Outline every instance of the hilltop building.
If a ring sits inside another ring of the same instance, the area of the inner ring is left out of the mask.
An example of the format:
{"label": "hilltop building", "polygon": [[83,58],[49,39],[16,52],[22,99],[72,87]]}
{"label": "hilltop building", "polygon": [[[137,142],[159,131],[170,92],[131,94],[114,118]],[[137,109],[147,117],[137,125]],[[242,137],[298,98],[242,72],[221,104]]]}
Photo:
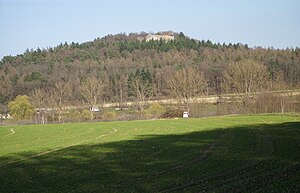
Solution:
{"label": "hilltop building", "polygon": [[172,35],[158,35],[148,34],[145,38],[146,41],[155,40],[153,41],[157,40],[161,40],[160,39],[167,41],[169,41],[174,40],[174,36]]}
{"label": "hilltop building", "polygon": [[174,35],[172,34],[173,35],[167,34],[147,34],[147,35],[142,37],[138,37],[138,40],[143,41],[143,40],[147,41],[147,42],[151,40],[158,41],[161,39],[165,41],[169,41],[174,40]]}

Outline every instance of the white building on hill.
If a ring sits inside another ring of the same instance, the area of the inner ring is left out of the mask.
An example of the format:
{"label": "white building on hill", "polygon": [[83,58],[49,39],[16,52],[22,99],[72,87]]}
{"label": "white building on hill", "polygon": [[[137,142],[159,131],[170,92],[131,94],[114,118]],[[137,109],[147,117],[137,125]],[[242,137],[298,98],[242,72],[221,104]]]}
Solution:
{"label": "white building on hill", "polygon": [[167,41],[169,41],[174,40],[174,36],[172,35],[158,35],[148,34],[145,38],[146,41],[155,40],[153,41],[157,40],[161,40],[160,39]]}

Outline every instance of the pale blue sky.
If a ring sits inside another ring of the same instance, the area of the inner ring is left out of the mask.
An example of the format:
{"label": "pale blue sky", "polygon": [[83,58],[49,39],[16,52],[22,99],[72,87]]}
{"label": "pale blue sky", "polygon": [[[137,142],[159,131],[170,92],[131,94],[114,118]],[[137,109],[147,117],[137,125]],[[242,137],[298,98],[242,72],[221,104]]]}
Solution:
{"label": "pale blue sky", "polygon": [[173,0],[79,0],[0,0],[0,59],[6,55],[14,55],[23,53],[27,48],[31,49],[53,47],[62,42],[80,42],[91,41],[95,38],[122,32],[154,32],[168,30],[183,32],[190,37],[201,40],[209,39],[214,42],[239,43],[246,43],[250,46],[258,46],[279,48],[294,47],[300,47],[300,0],[294,0]]}

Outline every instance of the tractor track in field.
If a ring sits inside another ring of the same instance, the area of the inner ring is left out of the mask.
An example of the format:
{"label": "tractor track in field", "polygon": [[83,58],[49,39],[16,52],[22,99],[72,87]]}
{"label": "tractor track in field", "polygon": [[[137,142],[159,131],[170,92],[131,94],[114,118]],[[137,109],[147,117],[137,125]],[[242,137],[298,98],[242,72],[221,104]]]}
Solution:
{"label": "tractor track in field", "polygon": [[[267,160],[262,160],[253,164],[236,168],[232,170],[224,169],[222,172],[216,173],[213,175],[209,175],[203,176],[200,178],[193,179],[191,182],[184,184],[171,184],[167,187],[159,190],[156,192],[169,192],[178,191],[196,186],[199,186],[200,184],[204,184],[208,181],[214,178],[223,179],[225,179],[215,186],[214,185],[214,190],[210,189],[210,191],[220,191],[220,189],[224,189],[229,185],[227,184],[232,184],[232,182],[236,183],[237,181],[238,187],[241,187],[242,187],[249,182],[259,176],[263,176],[263,177],[260,178],[267,178],[271,176],[271,174],[269,175],[264,176],[263,175],[261,171],[261,170],[256,174],[254,175],[248,172],[255,171],[258,167],[263,169],[265,165],[269,164],[269,160],[275,157],[276,157],[276,149],[275,144],[272,138],[269,134],[267,134],[263,137],[256,132],[256,136],[259,138],[265,138],[271,147],[271,151],[269,155]],[[268,168],[266,168],[264,172],[268,172]],[[229,191],[224,191],[226,192],[235,191],[233,190],[227,190]],[[263,132],[259,129],[258,130],[259,132]],[[241,174],[245,174],[242,177]],[[235,189],[236,192],[239,189]],[[237,188],[237,187],[233,187],[233,188]]]}
{"label": "tractor track in field", "polygon": [[[198,191],[209,190],[209,192],[243,192],[247,191],[248,186],[250,188],[254,186],[262,187],[263,185],[271,182],[278,181],[287,176],[293,174],[297,174],[300,170],[300,165],[294,165],[293,167],[283,170],[279,170],[272,171],[268,173],[264,173],[260,170],[259,174],[254,176],[249,173],[249,177],[245,176],[241,178],[239,175],[231,171],[228,173],[224,172],[224,174],[207,175],[200,178],[196,178],[192,179],[189,183],[181,184],[179,185],[175,183],[170,185],[166,188],[161,189],[155,192],[183,192],[189,189],[189,188],[198,187],[202,186],[202,190],[199,189]],[[208,181],[215,178],[220,179],[229,179],[221,181],[219,184],[213,186],[213,189],[210,185],[206,185]],[[255,169],[255,166],[251,166],[252,169]],[[231,175],[235,177],[227,177]],[[264,169],[267,171],[269,168]]]}
{"label": "tractor track in field", "polygon": [[12,127],[10,130],[11,133],[8,134],[1,137],[5,138],[16,133],[14,129]]}
{"label": "tractor track in field", "polygon": [[[242,167],[243,168],[234,172],[229,172],[231,173],[229,176],[234,176],[229,178],[228,179],[228,174],[226,179],[225,175],[226,180],[221,183],[217,186],[214,188],[218,189],[222,189],[228,186],[228,184],[234,184],[234,183],[239,185],[238,187],[246,186],[244,185],[249,183],[246,182],[251,182],[251,180],[255,179],[261,176],[263,176],[267,177],[273,175],[272,171],[266,166],[270,164],[270,160],[271,160],[277,157],[277,153],[276,150],[277,148],[270,134],[266,133],[263,133],[266,135],[260,135],[259,136],[258,131],[260,133],[264,132],[260,129],[257,129],[258,132],[255,133],[259,141],[263,140],[263,141],[269,143],[264,146],[270,146],[270,152],[269,152],[265,155],[266,154],[259,155],[262,156],[266,156],[265,158],[255,163],[248,166]],[[269,176],[268,173],[272,173]],[[278,169],[282,169],[280,168],[275,168]]]}
{"label": "tractor track in field", "polygon": [[117,183],[114,187],[120,187],[129,186],[136,183],[146,181],[144,180],[149,180],[153,179],[158,176],[170,173],[178,172],[186,169],[187,168],[197,164],[209,158],[209,157],[213,152],[215,148],[220,142],[224,137],[226,133],[226,131],[224,130],[220,137],[218,137],[216,141],[212,143],[207,145],[202,151],[201,149],[201,154],[196,157],[190,159],[185,162],[177,164],[171,167],[165,169],[161,171],[152,173],[148,175],[138,177],[130,179],[129,181],[125,181]]}
{"label": "tractor track in field", "polygon": [[114,128],[112,128],[113,130],[113,132],[109,132],[89,139],[83,140],[79,142],[70,144],[65,146],[60,147],[49,150],[36,154],[22,158],[2,164],[0,164],[0,168],[4,166],[5,166],[27,160],[31,158],[33,158],[44,155],[61,150],[75,146],[82,144],[85,142],[90,141],[92,139],[98,139],[106,136],[112,134],[116,133],[118,130]]}

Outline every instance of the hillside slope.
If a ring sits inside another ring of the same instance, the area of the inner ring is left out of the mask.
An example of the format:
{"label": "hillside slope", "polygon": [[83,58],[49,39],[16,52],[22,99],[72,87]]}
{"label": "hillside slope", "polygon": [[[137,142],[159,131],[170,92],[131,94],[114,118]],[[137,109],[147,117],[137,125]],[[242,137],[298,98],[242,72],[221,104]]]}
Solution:
{"label": "hillside slope", "polygon": [[73,92],[70,102],[73,103],[81,100],[78,91],[78,84],[87,77],[94,76],[105,80],[108,86],[103,100],[111,102],[116,101],[117,87],[117,82],[122,76],[127,78],[138,71],[145,74],[153,84],[154,98],[165,98],[168,94],[164,81],[165,74],[186,67],[193,67],[204,73],[208,83],[207,90],[208,94],[220,94],[225,90],[222,86],[223,78],[223,72],[229,64],[245,59],[249,59],[264,64],[268,69],[271,82],[275,83],[280,81],[291,86],[297,85],[300,81],[300,52],[299,48],[279,50],[278,49],[250,48],[245,44],[227,44],[213,43],[209,41],[191,39],[182,33],[168,32],[174,35],[175,39],[170,41],[156,40],[147,41],[139,38],[146,36],[146,33],[139,33],[108,35],[102,38],[98,38],[93,41],[80,44],[72,42],[58,45],[57,47],[44,49],[28,50],[22,54],[17,56],[5,56],[0,63],[0,103],[5,104],[13,99],[18,95],[23,94],[29,95],[34,89],[39,88],[46,90],[52,87],[56,83],[62,81],[70,82]]}

